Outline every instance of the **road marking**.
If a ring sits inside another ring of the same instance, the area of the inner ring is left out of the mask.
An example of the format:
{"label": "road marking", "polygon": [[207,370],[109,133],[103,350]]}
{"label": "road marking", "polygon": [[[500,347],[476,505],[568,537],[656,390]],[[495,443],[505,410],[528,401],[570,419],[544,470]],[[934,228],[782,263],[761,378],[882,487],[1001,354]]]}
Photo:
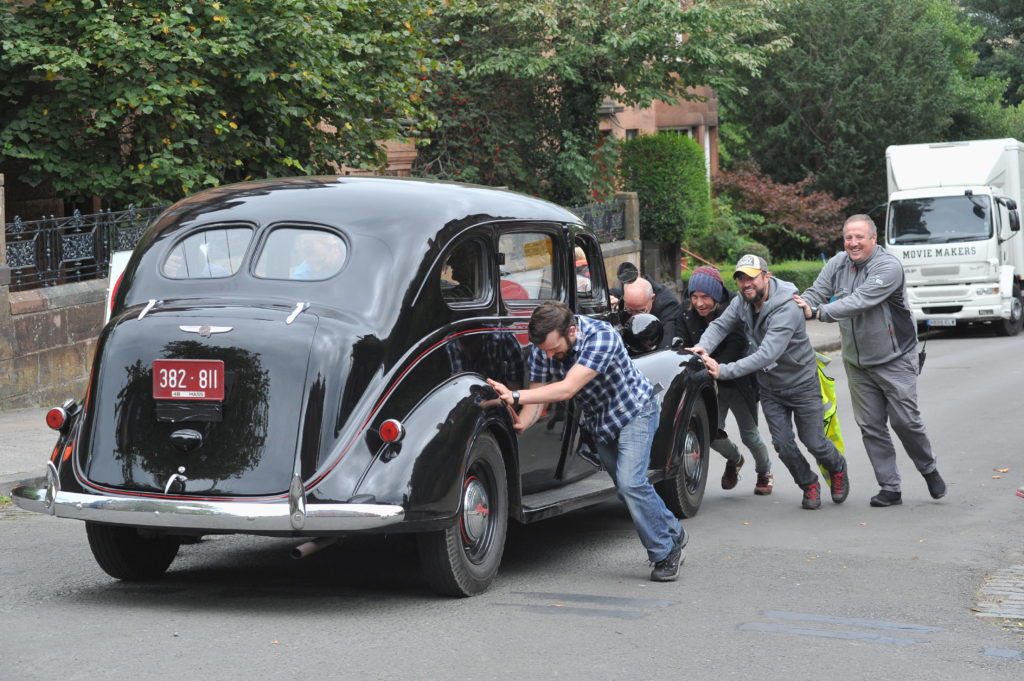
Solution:
{"label": "road marking", "polygon": [[646,617],[649,613],[640,611],[600,609],[596,608],[585,608],[569,606],[564,606],[556,604],[542,605],[499,603],[497,605],[516,608],[530,613],[548,615],[572,615],[576,616],[636,620]]}
{"label": "road marking", "polygon": [[583,594],[562,593],[554,592],[512,592],[513,594],[543,600],[548,600],[591,603],[627,607],[669,607],[679,605],[678,601],[654,599],[643,599]]}
{"label": "road marking", "polygon": [[[515,608],[534,614],[553,615],[569,615],[573,616],[636,620],[648,616],[651,610],[671,607],[678,605],[678,601],[655,599],[641,599],[607,596],[591,594],[556,593],[550,592],[511,592],[515,595],[524,597],[529,600],[542,601],[541,603],[497,603],[496,605]],[[579,605],[566,605],[571,603]]]}
{"label": "road marking", "polygon": [[817,637],[845,639],[900,646],[906,646],[924,642],[920,639],[887,636],[868,632],[843,631],[805,628],[789,625],[771,623],[750,622],[739,625],[738,629],[743,630],[783,633]]}
{"label": "road marking", "polygon": [[1024,651],[1019,651],[1006,649],[988,648],[984,650],[984,654],[997,657],[1024,660]]}
{"label": "road marking", "polygon": [[828,625],[834,625],[841,628],[813,628],[777,622],[747,622],[739,625],[738,629],[742,630],[792,634],[806,636],[852,640],[888,645],[905,646],[926,642],[926,639],[906,636],[895,636],[866,631],[858,631],[853,629],[881,630],[912,634],[929,634],[944,631],[942,628],[908,623],[871,620],[860,618],[847,618],[806,613],[770,610],[761,612],[762,616],[776,620],[781,620]]}
{"label": "road marking", "polygon": [[774,619],[784,619],[817,622],[852,626],[875,629],[904,631],[914,633],[936,633],[944,630],[937,627],[895,622],[877,621],[858,618],[845,618],[813,614],[808,614],[773,610],[771,611],[763,611],[761,615]]}

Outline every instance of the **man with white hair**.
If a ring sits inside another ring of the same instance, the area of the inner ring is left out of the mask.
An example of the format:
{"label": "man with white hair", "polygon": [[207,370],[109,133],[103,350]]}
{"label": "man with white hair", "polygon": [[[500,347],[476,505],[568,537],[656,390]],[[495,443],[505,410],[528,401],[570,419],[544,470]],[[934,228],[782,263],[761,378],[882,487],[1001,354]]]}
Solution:
{"label": "man with white hair", "polygon": [[652,314],[660,320],[664,331],[657,348],[669,347],[676,334],[676,324],[681,308],[679,301],[669,288],[646,277],[642,276],[623,285],[622,290],[612,289],[613,307],[617,296],[621,295],[621,306],[623,311],[630,316],[641,314]]}

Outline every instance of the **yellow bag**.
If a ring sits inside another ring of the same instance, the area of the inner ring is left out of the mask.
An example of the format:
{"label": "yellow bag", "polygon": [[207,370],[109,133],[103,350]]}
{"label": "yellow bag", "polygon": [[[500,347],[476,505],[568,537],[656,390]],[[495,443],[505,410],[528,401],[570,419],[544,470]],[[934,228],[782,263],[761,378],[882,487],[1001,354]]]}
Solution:
{"label": "yellow bag", "polygon": [[[823,408],[823,424],[824,434],[835,446],[841,455],[845,455],[845,449],[838,417],[835,395],[835,379],[825,373],[825,368],[832,360],[828,356],[816,352],[817,362],[817,372],[820,386]],[[820,469],[827,484],[831,484],[830,476],[827,470],[819,464]]]}

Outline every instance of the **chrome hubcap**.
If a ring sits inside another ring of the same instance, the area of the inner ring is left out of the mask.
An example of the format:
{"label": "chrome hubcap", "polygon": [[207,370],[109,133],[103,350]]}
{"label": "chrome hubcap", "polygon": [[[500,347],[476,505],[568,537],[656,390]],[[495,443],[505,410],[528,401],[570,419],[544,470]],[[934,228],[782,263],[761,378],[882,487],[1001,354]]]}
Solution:
{"label": "chrome hubcap", "polygon": [[465,542],[469,545],[474,545],[484,537],[488,525],[490,510],[490,506],[486,488],[478,477],[473,476],[467,479],[464,486],[462,502],[462,531]]}

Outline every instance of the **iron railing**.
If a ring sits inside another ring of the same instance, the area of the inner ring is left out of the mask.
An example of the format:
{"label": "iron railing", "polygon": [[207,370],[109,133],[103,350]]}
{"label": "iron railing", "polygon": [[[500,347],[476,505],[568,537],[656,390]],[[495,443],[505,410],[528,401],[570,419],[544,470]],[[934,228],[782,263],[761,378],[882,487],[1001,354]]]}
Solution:
{"label": "iron railing", "polygon": [[133,249],[144,231],[165,206],[142,208],[130,206],[127,210],[115,212],[108,210],[95,214],[82,215],[77,209],[70,217],[53,217],[32,221],[23,221],[18,217],[5,225],[6,239],[6,260],[11,272],[10,291],[20,291],[105,277],[108,272],[110,254],[115,251]]}
{"label": "iron railing", "polygon": [[625,219],[625,202],[616,198],[602,203],[595,203],[569,208],[574,212],[592,229],[596,232],[601,243],[624,240],[626,232]]}

